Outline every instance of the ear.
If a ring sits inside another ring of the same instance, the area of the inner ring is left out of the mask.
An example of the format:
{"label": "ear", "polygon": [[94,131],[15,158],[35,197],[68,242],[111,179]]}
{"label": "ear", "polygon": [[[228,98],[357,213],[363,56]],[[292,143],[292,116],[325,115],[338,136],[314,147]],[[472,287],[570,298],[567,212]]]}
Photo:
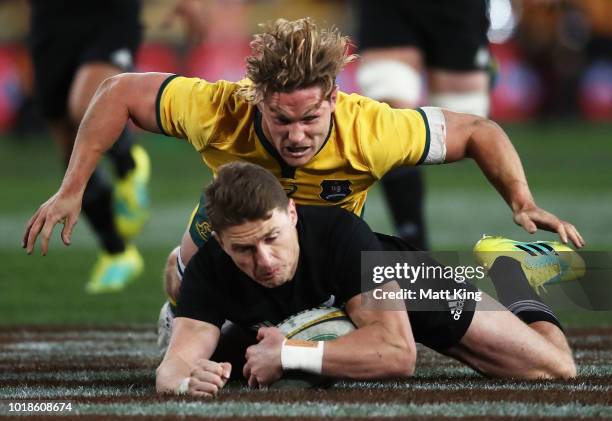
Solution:
{"label": "ear", "polygon": [[329,97],[330,105],[331,112],[334,112],[337,100],[338,93],[339,91],[339,87],[336,85],[335,85]]}
{"label": "ear", "polygon": [[290,220],[293,226],[296,226],[298,219],[297,211],[295,201],[294,203],[293,199],[289,199],[289,203],[287,208],[287,212],[288,212]]}

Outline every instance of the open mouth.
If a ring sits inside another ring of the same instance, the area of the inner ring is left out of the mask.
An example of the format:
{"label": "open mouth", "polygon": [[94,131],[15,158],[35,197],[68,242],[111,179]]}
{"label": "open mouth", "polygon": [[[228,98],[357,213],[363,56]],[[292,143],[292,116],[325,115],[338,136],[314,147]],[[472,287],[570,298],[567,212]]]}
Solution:
{"label": "open mouth", "polygon": [[286,148],[285,146],[286,155],[292,157],[292,158],[296,158],[304,156],[308,151],[311,148],[308,146],[292,146],[294,147],[287,146]]}

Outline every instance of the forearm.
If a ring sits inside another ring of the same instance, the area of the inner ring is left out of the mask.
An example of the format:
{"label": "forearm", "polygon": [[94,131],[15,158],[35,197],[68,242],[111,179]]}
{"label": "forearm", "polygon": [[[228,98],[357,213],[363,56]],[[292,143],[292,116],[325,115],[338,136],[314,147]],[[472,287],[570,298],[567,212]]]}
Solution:
{"label": "forearm", "polygon": [[465,154],[474,159],[485,175],[506,201],[513,211],[535,205],[533,197],[529,188],[523,167],[517,152],[505,132],[495,123],[489,120],[481,119],[474,123],[474,130],[467,144]]}
{"label": "forearm", "polygon": [[358,329],[338,339],[326,342],[324,350],[322,374],[327,376],[360,379],[370,379],[394,377],[405,377],[413,375],[416,357],[416,348],[412,338],[408,339],[398,335],[393,335],[385,327],[376,323]]}
{"label": "forearm", "polygon": [[129,115],[127,104],[123,99],[119,82],[120,78],[115,77],[105,80],[98,89],[91,102],[79,127],[69,164],[61,186],[61,192],[70,195],[82,195],[86,185],[102,154],[109,149],[120,135],[128,121]]}

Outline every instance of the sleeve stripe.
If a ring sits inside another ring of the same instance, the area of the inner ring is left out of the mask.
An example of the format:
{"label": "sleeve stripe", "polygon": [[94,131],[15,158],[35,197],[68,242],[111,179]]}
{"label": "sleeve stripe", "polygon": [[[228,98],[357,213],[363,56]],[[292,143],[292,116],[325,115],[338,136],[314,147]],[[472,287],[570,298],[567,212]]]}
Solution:
{"label": "sleeve stripe", "polygon": [[419,165],[423,163],[427,157],[429,153],[431,138],[429,124],[427,117],[425,113],[421,108],[417,108],[416,111],[418,111],[424,121],[426,134],[425,144],[423,152],[420,159],[419,160],[416,165]]}
{"label": "sleeve stripe", "polygon": [[170,76],[166,79],[164,81],[161,85],[157,94],[155,107],[156,113],[156,119],[158,127],[161,133],[167,136],[171,136],[164,130],[162,123],[161,118],[161,110],[160,108],[161,104],[161,100],[163,92],[168,84],[175,78],[179,76],[175,74]]}

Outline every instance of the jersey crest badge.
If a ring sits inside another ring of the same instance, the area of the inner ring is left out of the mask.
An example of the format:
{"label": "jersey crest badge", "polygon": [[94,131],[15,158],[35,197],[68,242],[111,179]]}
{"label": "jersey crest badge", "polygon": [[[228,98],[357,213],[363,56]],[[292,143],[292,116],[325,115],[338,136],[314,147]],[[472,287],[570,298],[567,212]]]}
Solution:
{"label": "jersey crest badge", "polygon": [[321,184],[322,189],[320,195],[321,198],[327,201],[333,202],[335,203],[340,201],[352,193],[350,180],[323,180]]}

